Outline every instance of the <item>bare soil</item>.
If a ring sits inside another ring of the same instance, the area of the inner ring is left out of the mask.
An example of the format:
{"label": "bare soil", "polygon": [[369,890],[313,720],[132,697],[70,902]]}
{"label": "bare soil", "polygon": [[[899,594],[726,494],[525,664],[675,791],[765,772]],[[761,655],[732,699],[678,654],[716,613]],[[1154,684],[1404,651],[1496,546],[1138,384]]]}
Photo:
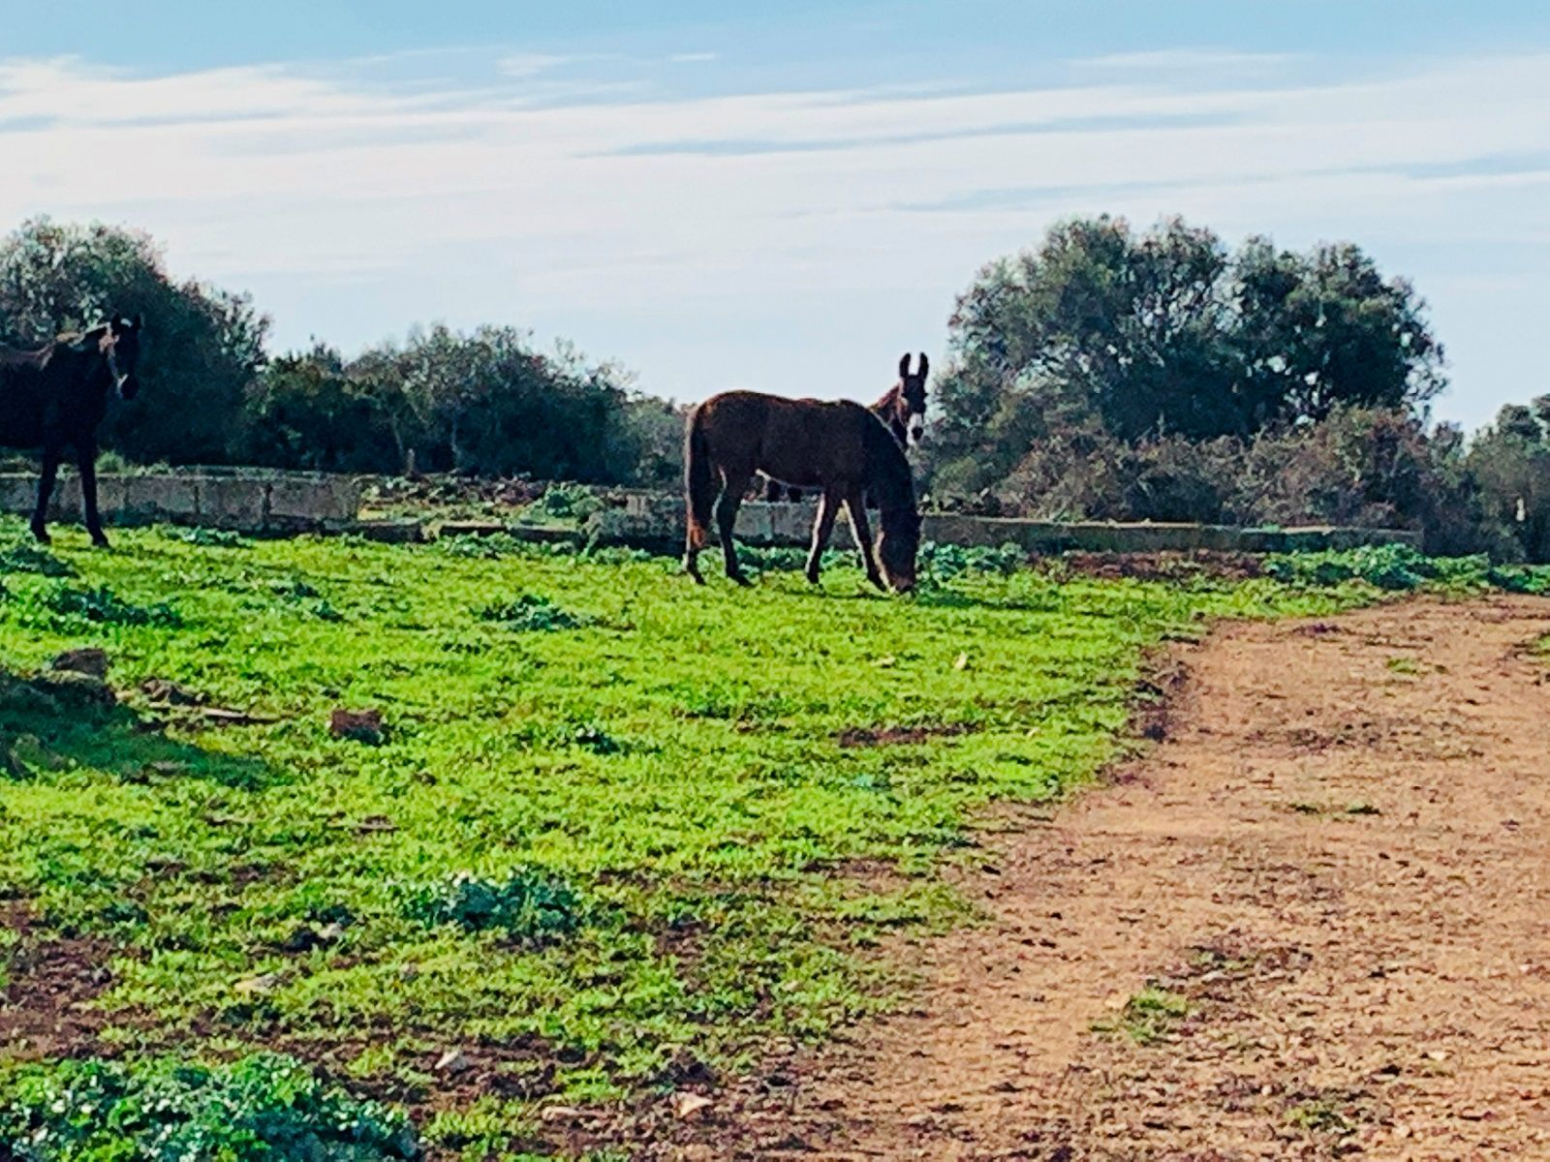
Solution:
{"label": "bare soil", "polygon": [[640,1112],[644,1157],[1001,1160],[1440,1159],[1550,1158],[1550,686],[1530,644],[1550,631],[1550,603],[1517,597],[1470,604],[1406,602],[1323,622],[1227,625],[1185,657],[1189,675],[1172,694],[1163,740],[1136,766],[1053,813],[1005,812],[987,843],[997,854],[963,886],[983,902],[987,923],[910,949],[924,976],[911,1011],[856,1031],[850,1043],[769,1066],[756,1084],[711,1094],[715,1104],[684,1119],[668,1109]]}
{"label": "bare soil", "polygon": [[97,1049],[97,1036],[106,1022],[91,1002],[111,983],[109,944],[90,937],[61,938],[37,934],[32,914],[22,903],[0,901],[0,926],[21,938],[9,954],[6,987],[0,989],[0,1060],[32,1060],[73,1056],[87,1048]]}

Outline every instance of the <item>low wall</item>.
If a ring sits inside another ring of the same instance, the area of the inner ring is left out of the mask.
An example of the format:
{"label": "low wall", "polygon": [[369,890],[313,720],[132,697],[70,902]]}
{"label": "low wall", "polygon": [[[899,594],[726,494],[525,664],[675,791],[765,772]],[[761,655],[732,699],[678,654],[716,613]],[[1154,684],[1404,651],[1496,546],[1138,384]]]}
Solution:
{"label": "low wall", "polygon": [[[945,514],[926,514],[922,523],[922,540],[968,547],[998,547],[1011,542],[1031,552],[1050,553],[1069,551],[1118,552],[1209,551],[1263,553],[1351,548],[1361,545],[1401,543],[1419,547],[1421,535],[1415,531],[1324,526],[1282,529],[1190,524],[1126,523],[1063,523]],[[682,544],[685,532],[683,500],[665,495],[631,494],[622,507],[603,511],[590,520],[586,535],[596,542],[662,547]],[[741,541],[759,545],[802,546],[809,544],[817,504],[746,502],[739,510],[736,532]],[[832,544],[841,549],[855,546],[846,520],[836,522]],[[875,534],[877,521],[875,512],[871,518]]]}
{"label": "low wall", "polygon": [[[205,526],[249,533],[272,533],[342,530],[357,521],[362,487],[351,477],[303,474],[216,472],[191,472],[141,475],[103,475],[98,478],[99,510],[106,525],[127,525],[166,522]],[[29,515],[35,503],[37,483],[35,476],[0,474],[0,511]],[[72,473],[60,477],[50,501],[49,520],[78,524],[82,518],[80,479]]]}
{"label": "low wall", "polygon": [[[361,483],[354,478],[322,474],[269,473],[235,470],[201,470],[189,472],[99,477],[99,505],[105,523],[123,525],[165,522],[205,526],[249,533],[352,532],[382,540],[421,540],[425,532],[418,521],[360,521]],[[1266,553],[1397,543],[1419,546],[1420,534],[1413,531],[1340,527],[1273,529],[1191,524],[1115,523],[1062,523],[930,513],[923,518],[922,539],[968,547],[998,547],[1009,542],[1035,553],[1207,551]],[[577,540],[678,552],[685,535],[683,500],[672,493],[614,492],[617,503],[593,516],[582,530],[479,522],[444,524],[441,535],[505,531],[530,540]],[[740,508],[736,535],[747,544],[806,547],[816,515],[816,504],[747,502]],[[0,511],[30,514],[36,493],[36,477],[0,473]],[[77,524],[81,518],[79,479],[73,473],[60,479],[50,505],[50,520]],[[842,550],[855,547],[847,520],[837,521],[831,545]]]}

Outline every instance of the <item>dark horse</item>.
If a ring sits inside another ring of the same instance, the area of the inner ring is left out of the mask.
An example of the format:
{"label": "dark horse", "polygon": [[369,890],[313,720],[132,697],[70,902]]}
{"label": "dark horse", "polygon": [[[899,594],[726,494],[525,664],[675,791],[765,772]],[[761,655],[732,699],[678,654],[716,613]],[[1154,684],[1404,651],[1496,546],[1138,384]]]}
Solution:
{"label": "dark horse", "polygon": [[[870,410],[882,420],[902,447],[918,447],[924,435],[924,422],[927,404],[927,385],[929,362],[925,353],[920,353],[918,370],[912,373],[910,369],[911,359],[907,352],[899,363],[899,379],[887,393],[871,406]],[[783,494],[793,503],[802,500],[802,491],[786,482],[771,478],[766,483],[766,500],[772,503],[780,501]]]}
{"label": "dark horse", "polygon": [[59,464],[66,446],[74,449],[80,475],[86,524],[94,545],[107,547],[98,512],[95,469],[96,431],[105,414],[109,391],[116,388],[124,400],[132,399],[138,390],[137,368],[143,320],[118,318],[79,336],[64,336],[36,351],[19,351],[0,346],[0,447],[42,450],[42,470],[31,530],[39,542],[50,541],[44,524]]}
{"label": "dark horse", "polygon": [[[879,587],[905,592],[914,586],[920,527],[912,477],[903,449],[876,415],[857,403],[789,399],[740,390],[715,396],[695,408],[688,419],[685,452],[685,481],[688,530],[684,570],[703,584],[696,555],[706,544],[713,512],[729,578],[748,584],[738,565],[733,537],[736,515],[749,483],[757,472],[796,486],[822,490],[806,571],[809,581],[817,582],[820,562],[842,502],[847,509],[868,579]],[[881,528],[874,547],[863,497],[868,493],[878,502]]]}

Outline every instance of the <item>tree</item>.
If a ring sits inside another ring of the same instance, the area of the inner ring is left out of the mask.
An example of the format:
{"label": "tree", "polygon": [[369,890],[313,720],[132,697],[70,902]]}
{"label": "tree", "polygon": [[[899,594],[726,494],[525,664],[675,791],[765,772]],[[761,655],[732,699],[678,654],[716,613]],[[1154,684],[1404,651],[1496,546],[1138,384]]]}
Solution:
{"label": "tree", "polygon": [[174,282],[165,269],[160,251],[146,233],[102,225],[62,225],[37,217],[0,242],[0,341],[16,346],[39,346],[63,332],[82,330],[116,313],[145,315],[147,338],[140,368],[144,402],[113,413],[102,431],[103,443],[135,459],[178,463],[225,462],[239,431],[245,397],[263,363],[268,320],[256,312],[249,299],[194,281]]}
{"label": "tree", "polygon": [[403,420],[407,409],[399,382],[391,375],[382,375],[371,359],[359,360],[352,368],[334,348],[317,343],[311,351],[277,357],[265,370],[247,398],[239,457],[244,462],[270,467],[340,472],[395,473],[404,468],[407,449]]}
{"label": "tree", "polygon": [[1467,465],[1490,515],[1507,530],[1525,559],[1537,562],[1550,561],[1550,396],[1541,396],[1528,406],[1506,405],[1500,410],[1495,424],[1478,435],[1469,449]]}
{"label": "tree", "polygon": [[590,365],[574,349],[562,344],[553,355],[533,351],[527,334],[513,328],[482,327],[467,335],[440,326],[413,333],[404,345],[381,345],[348,362],[325,345],[275,359],[250,395],[243,451],[249,461],[276,466],[393,474],[409,469],[494,476],[522,475],[597,483],[634,483],[646,474],[654,483],[676,469],[675,444],[681,441],[681,419],[669,404],[627,391],[628,376],[612,365]]}
{"label": "tree", "polygon": [[944,416],[935,450],[939,480],[990,485],[1023,457],[1032,441],[1095,424],[1124,442],[1170,435],[1200,440],[1224,436],[1247,437],[1271,425],[1318,421],[1340,406],[1416,407],[1443,388],[1442,350],[1427,327],[1423,304],[1404,280],[1384,280],[1370,260],[1353,245],[1323,246],[1306,257],[1278,251],[1258,238],[1233,256],[1214,233],[1173,218],[1138,236],[1124,220],[1107,217],[1058,224],[1038,248],[988,265],[960,298],[949,325],[954,361],[938,386]]}

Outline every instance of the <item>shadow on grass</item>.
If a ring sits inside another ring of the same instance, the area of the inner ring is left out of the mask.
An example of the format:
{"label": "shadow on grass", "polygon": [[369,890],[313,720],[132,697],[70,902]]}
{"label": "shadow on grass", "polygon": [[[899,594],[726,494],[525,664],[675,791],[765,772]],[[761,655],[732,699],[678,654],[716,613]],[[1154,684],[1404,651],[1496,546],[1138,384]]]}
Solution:
{"label": "shadow on grass", "polygon": [[81,768],[103,771],[125,782],[144,783],[159,778],[193,778],[240,790],[260,791],[283,781],[276,770],[260,759],[217,753],[167,736],[164,722],[143,716],[124,704],[108,701],[100,684],[58,680],[56,676],[29,678],[0,667],[0,781],[44,777],[48,772]]}

